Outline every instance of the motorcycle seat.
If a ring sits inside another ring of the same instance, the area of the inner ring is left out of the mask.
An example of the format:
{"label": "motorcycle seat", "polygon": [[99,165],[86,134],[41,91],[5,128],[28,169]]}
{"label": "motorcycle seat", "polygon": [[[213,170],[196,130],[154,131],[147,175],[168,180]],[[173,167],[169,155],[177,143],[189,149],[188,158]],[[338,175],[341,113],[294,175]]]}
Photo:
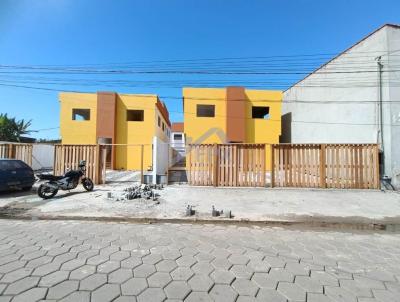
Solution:
{"label": "motorcycle seat", "polygon": [[38,179],[45,180],[59,180],[65,177],[63,176],[57,176],[50,174],[38,174],[40,175],[36,175],[40,178]]}

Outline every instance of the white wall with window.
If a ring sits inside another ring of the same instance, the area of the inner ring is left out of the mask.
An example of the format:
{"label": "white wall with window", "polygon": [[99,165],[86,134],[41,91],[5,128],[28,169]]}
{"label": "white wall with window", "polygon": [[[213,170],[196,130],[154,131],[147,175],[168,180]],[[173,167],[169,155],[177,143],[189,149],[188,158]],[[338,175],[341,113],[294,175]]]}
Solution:
{"label": "white wall with window", "polygon": [[172,160],[172,164],[174,164],[181,161],[185,158],[186,151],[185,146],[185,134],[182,132],[171,132],[170,137],[170,144],[172,149],[175,150],[174,155]]}
{"label": "white wall with window", "polygon": [[170,143],[171,143],[171,147],[175,148],[179,148],[184,147],[185,143],[185,137],[184,133],[180,132],[171,132]]}

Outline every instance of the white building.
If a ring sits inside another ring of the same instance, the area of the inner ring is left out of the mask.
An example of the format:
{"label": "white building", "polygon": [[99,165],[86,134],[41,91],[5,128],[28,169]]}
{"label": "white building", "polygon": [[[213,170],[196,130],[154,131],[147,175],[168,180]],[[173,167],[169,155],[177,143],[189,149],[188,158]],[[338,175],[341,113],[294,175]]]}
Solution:
{"label": "white building", "polygon": [[370,34],[322,66],[288,89],[284,93],[281,142],[300,143],[378,143],[384,155],[384,175],[392,178],[392,182],[395,186],[400,187],[400,25],[386,24]]}
{"label": "white building", "polygon": [[174,154],[174,158],[173,162],[183,166],[185,164],[184,159],[185,161],[185,152],[186,154],[185,144],[184,123],[172,123],[171,128],[171,133],[170,140],[171,148],[176,151]]}

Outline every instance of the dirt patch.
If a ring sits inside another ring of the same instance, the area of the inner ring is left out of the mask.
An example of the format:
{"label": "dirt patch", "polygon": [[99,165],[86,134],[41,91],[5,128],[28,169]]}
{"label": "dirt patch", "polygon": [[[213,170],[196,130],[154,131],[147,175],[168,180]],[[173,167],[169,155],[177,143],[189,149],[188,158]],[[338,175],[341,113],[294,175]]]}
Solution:
{"label": "dirt patch", "polygon": [[32,207],[26,207],[19,205],[6,205],[8,206],[0,207],[0,218],[13,218],[25,215],[31,208]]}

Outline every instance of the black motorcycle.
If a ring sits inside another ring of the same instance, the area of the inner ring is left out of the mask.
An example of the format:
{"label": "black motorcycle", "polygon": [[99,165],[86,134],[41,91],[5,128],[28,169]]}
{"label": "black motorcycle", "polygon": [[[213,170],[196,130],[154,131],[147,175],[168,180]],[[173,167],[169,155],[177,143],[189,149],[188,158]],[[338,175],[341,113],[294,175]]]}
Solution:
{"label": "black motorcycle", "polygon": [[79,169],[67,171],[63,176],[55,176],[51,174],[40,174],[36,176],[41,180],[48,180],[39,186],[38,191],[38,196],[44,199],[48,199],[54,197],[57,193],[59,189],[64,190],[68,190],[75,189],[79,183],[80,180],[84,188],[88,191],[92,191],[94,187],[93,181],[89,178],[85,176],[86,166],[86,161],[82,160],[79,164]]}

